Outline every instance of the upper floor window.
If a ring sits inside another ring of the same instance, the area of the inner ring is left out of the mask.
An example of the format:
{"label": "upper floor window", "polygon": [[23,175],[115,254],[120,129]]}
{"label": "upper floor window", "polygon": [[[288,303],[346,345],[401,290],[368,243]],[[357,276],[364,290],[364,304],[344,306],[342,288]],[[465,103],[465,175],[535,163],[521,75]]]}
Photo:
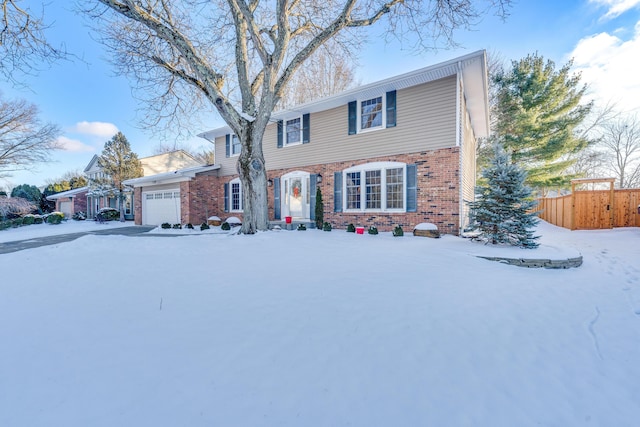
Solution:
{"label": "upper floor window", "polygon": [[232,135],[231,140],[231,154],[232,156],[239,155],[241,150],[241,144],[239,139],[236,135]]}
{"label": "upper floor window", "polygon": [[294,119],[286,121],[286,145],[290,145],[300,143],[302,140],[302,127],[301,118],[298,117]]}
{"label": "upper floor window", "polygon": [[396,91],[394,90],[373,98],[349,102],[348,107],[348,132],[350,135],[371,130],[394,127],[396,126]]}
{"label": "upper floor window", "polygon": [[376,98],[365,100],[360,102],[359,114],[360,118],[360,130],[372,129],[384,126],[383,125],[383,118],[384,114],[383,99],[381,96]]}

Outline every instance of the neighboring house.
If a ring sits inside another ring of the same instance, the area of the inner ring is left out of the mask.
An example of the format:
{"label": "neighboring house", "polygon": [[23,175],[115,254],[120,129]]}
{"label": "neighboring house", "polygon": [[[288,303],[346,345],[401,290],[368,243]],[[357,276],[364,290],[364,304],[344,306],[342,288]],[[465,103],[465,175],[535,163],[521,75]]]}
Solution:
{"label": "neighboring house", "polygon": [[78,188],[65,191],[48,196],[47,199],[56,202],[55,210],[64,214],[66,218],[71,218],[76,212],[86,212],[87,208],[87,196],[88,186]]}
{"label": "neighboring house", "polygon": [[[74,212],[83,211],[87,212],[87,218],[94,218],[98,211],[105,207],[120,209],[116,194],[98,191],[90,186],[48,196],[48,200],[56,201],[56,210],[66,213],[65,208],[72,216]],[[182,150],[175,151],[147,157],[140,158],[145,176],[158,174],[190,167],[199,166],[199,162],[190,155]],[[98,163],[98,156],[95,154],[83,172],[89,181],[106,178]],[[126,220],[134,220],[134,213],[132,195],[130,191],[125,194],[124,207]]]}
{"label": "neighboring house", "polygon": [[[489,128],[488,89],[485,51],[478,52],[275,113],[262,139],[269,186],[269,215],[271,220],[278,221],[290,216],[297,221],[314,221],[316,188],[320,188],[324,198],[324,218],[336,227],[343,228],[350,223],[363,226],[375,225],[381,230],[391,230],[397,223],[408,229],[422,222],[435,223],[442,233],[458,234],[468,221],[468,202],[473,200],[476,175],[476,138],[487,136]],[[227,126],[199,135],[214,143],[217,165],[179,171],[172,175],[162,174],[127,181],[135,190],[136,223],[153,224],[169,221],[151,211],[168,195],[173,199],[179,194],[180,204],[174,203],[172,218],[181,223],[202,223],[209,215],[242,217],[242,188],[235,168],[241,145]]]}

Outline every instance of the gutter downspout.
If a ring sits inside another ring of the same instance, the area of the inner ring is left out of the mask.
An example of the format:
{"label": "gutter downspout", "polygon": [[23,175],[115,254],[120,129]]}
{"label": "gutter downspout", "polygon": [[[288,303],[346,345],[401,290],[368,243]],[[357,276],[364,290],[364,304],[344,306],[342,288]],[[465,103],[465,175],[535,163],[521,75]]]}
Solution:
{"label": "gutter downspout", "polygon": [[461,110],[462,108],[461,97],[463,93],[462,87],[463,83],[462,74],[462,63],[458,60],[457,67],[456,90],[456,145],[459,149],[459,164],[458,168],[459,172],[459,183],[458,181],[459,188],[458,192],[459,202],[458,204],[459,214],[458,234],[460,235],[462,231],[463,220],[464,216],[463,180],[464,173],[463,170],[463,150],[461,134]]}

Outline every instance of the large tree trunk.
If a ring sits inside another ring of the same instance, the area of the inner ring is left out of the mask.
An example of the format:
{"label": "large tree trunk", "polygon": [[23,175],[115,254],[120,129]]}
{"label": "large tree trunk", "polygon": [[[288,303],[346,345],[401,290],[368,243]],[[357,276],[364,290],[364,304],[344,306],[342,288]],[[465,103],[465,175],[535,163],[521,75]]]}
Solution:
{"label": "large tree trunk", "polygon": [[267,180],[264,157],[262,150],[262,141],[267,121],[257,121],[248,124],[239,137],[242,143],[242,150],[238,160],[238,171],[242,185],[243,207],[243,218],[241,232],[245,234],[253,234],[259,231],[267,231],[269,224],[268,213]]}

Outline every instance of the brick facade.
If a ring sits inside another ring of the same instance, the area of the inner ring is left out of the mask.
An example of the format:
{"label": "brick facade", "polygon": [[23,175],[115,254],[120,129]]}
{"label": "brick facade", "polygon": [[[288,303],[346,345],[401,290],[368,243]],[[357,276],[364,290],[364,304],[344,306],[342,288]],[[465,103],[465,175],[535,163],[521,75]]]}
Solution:
{"label": "brick facade", "polygon": [[[406,230],[412,230],[418,223],[427,222],[436,224],[442,234],[459,234],[460,196],[460,150],[456,147],[444,149],[401,155],[373,158],[360,161],[352,161],[268,171],[268,179],[276,179],[290,172],[299,171],[322,175],[322,182],[318,185],[323,195],[325,220],[331,223],[335,228],[344,229],[350,223],[367,227],[373,225],[381,231],[391,231],[395,225],[400,225]],[[366,213],[334,212],[333,190],[334,186],[334,172],[339,172],[351,167],[373,162],[387,162],[400,162],[417,165],[417,211],[406,213],[390,213],[376,212]],[[223,185],[238,176],[216,176],[216,171],[198,175],[193,180],[180,182],[181,202],[181,223],[201,224],[209,217],[215,215],[223,219],[232,216],[242,218],[242,213],[224,212],[224,202]],[[141,224],[141,188],[136,188],[134,200],[136,224]],[[269,219],[274,220],[274,196],[273,187],[268,187]]]}

